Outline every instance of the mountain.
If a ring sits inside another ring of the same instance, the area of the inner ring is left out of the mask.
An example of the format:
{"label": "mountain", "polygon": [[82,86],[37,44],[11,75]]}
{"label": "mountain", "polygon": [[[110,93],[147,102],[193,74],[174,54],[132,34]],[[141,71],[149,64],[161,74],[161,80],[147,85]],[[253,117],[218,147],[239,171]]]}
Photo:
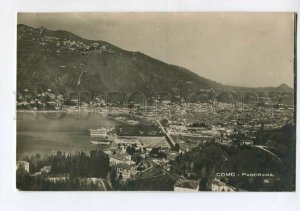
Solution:
{"label": "mountain", "polygon": [[293,92],[293,88],[292,88],[285,84],[282,84],[276,87],[255,87],[257,88],[249,87],[244,87],[230,86],[226,86],[227,89],[232,91],[247,92]]}
{"label": "mountain", "polygon": [[255,92],[259,91],[283,89],[292,91],[292,89],[285,85],[273,88],[259,88],[255,89],[229,86],[225,86],[216,82],[202,77],[184,68],[163,62],[146,55],[140,52],[133,52],[127,51],[104,41],[99,41],[87,40],[69,32],[60,30],[54,31],[43,28],[33,28],[19,24],[17,30],[17,85],[18,91],[26,89],[42,91],[50,88],[58,93],[66,94],[75,92],[80,74],[84,72],[80,81],[80,90],[90,92],[94,96],[108,92],[121,92],[126,94],[138,91],[148,95],[155,92],[167,92],[174,96],[179,94],[186,97],[192,92],[196,92],[202,89],[213,90],[217,92],[226,91],[254,90]]}

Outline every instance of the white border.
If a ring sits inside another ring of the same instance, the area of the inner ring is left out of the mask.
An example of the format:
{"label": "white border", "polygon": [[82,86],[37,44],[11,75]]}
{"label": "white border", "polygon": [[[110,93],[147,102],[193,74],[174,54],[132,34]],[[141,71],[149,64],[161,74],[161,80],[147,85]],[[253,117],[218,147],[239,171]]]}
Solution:
{"label": "white border", "polygon": [[[20,192],[15,189],[15,160],[16,156],[15,131],[15,97],[14,93],[16,84],[16,12],[70,12],[131,11],[242,11],[287,11],[300,12],[300,0],[294,0],[180,0],[92,0],[88,1],[80,0],[18,0],[0,0],[0,39],[1,43],[0,70],[0,173],[0,210],[7,210],[96,210],[186,210],[190,209],[197,210],[299,210],[300,197],[298,193],[194,193],[179,194],[158,192],[150,192],[146,193],[140,192],[111,192],[107,193],[97,192]],[[297,144],[297,165],[299,162],[299,144]],[[299,178],[299,168],[297,168],[297,178]],[[299,134],[299,126],[297,126],[297,134]],[[296,187],[300,187],[299,180]],[[296,110],[299,111],[299,103]],[[298,34],[298,44],[300,39]]]}

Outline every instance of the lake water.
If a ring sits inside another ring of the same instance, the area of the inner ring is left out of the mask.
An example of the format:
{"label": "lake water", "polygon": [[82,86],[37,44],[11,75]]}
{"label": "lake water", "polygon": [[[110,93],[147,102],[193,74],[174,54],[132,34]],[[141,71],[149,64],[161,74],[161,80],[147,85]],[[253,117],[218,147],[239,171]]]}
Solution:
{"label": "lake water", "polygon": [[90,143],[90,138],[88,129],[93,128],[97,128],[101,126],[113,126],[119,124],[118,122],[104,117],[100,114],[90,114],[82,118],[77,118],[77,116],[66,114],[62,116],[50,116],[46,113],[32,113],[28,112],[20,113],[18,111],[17,118],[17,160],[21,160],[24,156],[39,153],[43,155],[48,154],[59,150],[63,152],[72,153],[79,151],[83,151],[88,152],[93,149],[97,149],[97,146]]}

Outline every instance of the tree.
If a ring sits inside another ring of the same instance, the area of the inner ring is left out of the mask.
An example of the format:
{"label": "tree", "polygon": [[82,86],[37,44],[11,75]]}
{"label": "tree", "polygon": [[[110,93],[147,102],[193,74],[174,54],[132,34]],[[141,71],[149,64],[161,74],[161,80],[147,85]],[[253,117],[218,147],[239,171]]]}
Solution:
{"label": "tree", "polygon": [[206,178],[201,178],[199,184],[199,191],[208,191],[209,190],[208,187],[208,182]]}
{"label": "tree", "polygon": [[123,177],[121,172],[119,175],[119,180],[122,180]]}
{"label": "tree", "polygon": [[128,155],[133,155],[136,151],[134,147],[130,146],[129,145],[126,149],[126,153],[130,154]]}
{"label": "tree", "polygon": [[177,142],[174,147],[175,152],[176,151],[179,151],[179,144]]}
{"label": "tree", "polygon": [[161,119],[161,123],[164,127],[168,124],[168,120],[167,119],[163,119],[162,121]]}
{"label": "tree", "polygon": [[109,171],[109,159],[107,155],[102,151],[98,150],[93,150],[95,151],[91,151],[90,156],[90,164],[89,166],[90,176],[105,178],[106,178],[107,174]]}
{"label": "tree", "polygon": [[24,165],[22,164],[20,164],[17,170],[16,175],[16,187],[21,190],[30,190],[32,185],[32,180],[29,174],[25,169]]}

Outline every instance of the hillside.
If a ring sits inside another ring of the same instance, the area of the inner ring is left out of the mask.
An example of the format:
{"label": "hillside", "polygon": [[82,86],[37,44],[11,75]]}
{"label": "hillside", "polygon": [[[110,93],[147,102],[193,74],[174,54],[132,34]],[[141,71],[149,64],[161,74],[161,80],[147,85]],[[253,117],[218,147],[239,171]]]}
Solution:
{"label": "hillside", "polygon": [[[130,52],[117,47],[104,41],[97,41],[87,40],[69,32],[60,30],[56,31],[52,31],[45,28],[33,28],[23,25],[18,25],[17,36],[18,45],[17,52],[17,86],[19,91],[25,89],[42,91],[50,88],[57,93],[67,94],[75,91],[80,73],[83,69],[85,71],[81,81],[81,90],[91,92],[93,96],[101,94],[107,91],[112,92],[120,92],[127,94],[136,91],[140,91],[147,95],[156,92],[161,92],[166,91],[174,95],[179,95],[186,96],[201,89],[212,89],[216,91],[236,91],[243,90],[243,88],[228,86],[206,79],[184,68],[169,64],[150,57],[140,52]],[[262,89],[251,89],[249,90],[262,91]],[[267,89],[273,90],[274,88]]]}

